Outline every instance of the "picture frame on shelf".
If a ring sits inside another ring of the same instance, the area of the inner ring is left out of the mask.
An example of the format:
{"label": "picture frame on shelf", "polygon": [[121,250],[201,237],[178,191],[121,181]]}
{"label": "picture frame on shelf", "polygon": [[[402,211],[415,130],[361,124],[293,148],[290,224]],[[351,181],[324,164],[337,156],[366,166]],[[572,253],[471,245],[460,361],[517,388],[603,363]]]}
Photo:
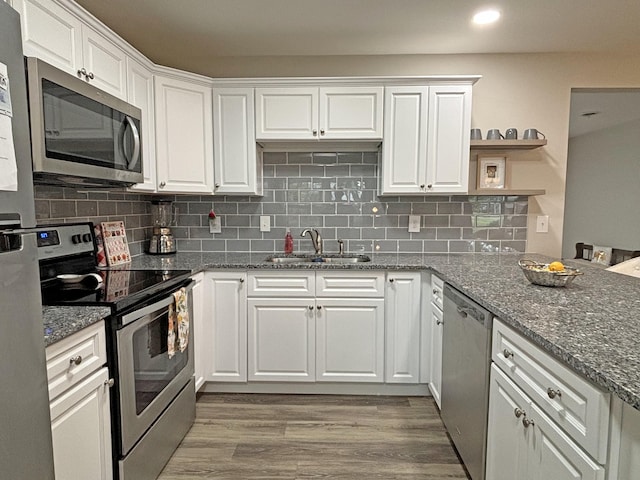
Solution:
{"label": "picture frame on shelf", "polygon": [[478,155],[477,172],[477,185],[476,187],[478,191],[497,190],[507,188],[506,182],[507,168],[507,157],[499,155]]}

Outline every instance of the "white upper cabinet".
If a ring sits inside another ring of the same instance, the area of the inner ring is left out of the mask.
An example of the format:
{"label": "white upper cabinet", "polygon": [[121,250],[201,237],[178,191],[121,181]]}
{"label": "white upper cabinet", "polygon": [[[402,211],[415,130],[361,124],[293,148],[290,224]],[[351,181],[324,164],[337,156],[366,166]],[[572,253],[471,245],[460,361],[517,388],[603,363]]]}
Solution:
{"label": "white upper cabinet", "polygon": [[142,154],[144,182],[133,186],[132,189],[143,191],[155,191],[157,183],[156,178],[155,128],[155,114],[153,84],[153,76],[152,71],[133,59],[127,57],[128,102],[141,109],[142,113],[141,126]]}
{"label": "white upper cabinet", "polygon": [[225,194],[262,195],[262,154],[260,149],[256,147],[255,127],[254,88],[213,88],[213,133],[215,174],[214,193]]}
{"label": "white upper cabinet", "polygon": [[385,107],[384,136],[380,188],[381,194],[393,195],[466,193],[468,189],[469,159],[469,135],[471,112],[471,85],[440,85],[408,87],[404,86],[387,87],[385,91]]}
{"label": "white upper cabinet", "polygon": [[194,193],[213,194],[213,137],[212,114],[212,96],[211,88],[198,83],[176,78],[156,75],[154,79],[156,126],[156,147],[158,192],[175,193]]}
{"label": "white upper cabinet", "polygon": [[59,5],[49,0],[15,0],[12,5],[21,14],[24,55],[37,57],[92,84],[106,92],[126,100],[126,56],[123,50]]}
{"label": "white upper cabinet", "polygon": [[435,193],[467,193],[469,176],[470,130],[471,120],[471,98],[472,88],[469,84],[455,86],[429,86],[429,113],[427,151],[427,168],[426,173],[427,191]]}
{"label": "white upper cabinet", "polygon": [[343,140],[382,139],[382,117],[383,87],[297,87],[293,86],[285,88],[256,88],[256,140]]}

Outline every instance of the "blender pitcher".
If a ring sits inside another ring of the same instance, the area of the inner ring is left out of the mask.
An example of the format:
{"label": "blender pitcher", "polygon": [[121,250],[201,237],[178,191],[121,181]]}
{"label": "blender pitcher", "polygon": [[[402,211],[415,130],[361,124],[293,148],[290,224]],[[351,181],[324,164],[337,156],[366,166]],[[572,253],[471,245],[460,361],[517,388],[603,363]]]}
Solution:
{"label": "blender pitcher", "polygon": [[153,221],[153,234],[150,241],[148,253],[153,254],[171,254],[176,252],[176,247],[174,238],[171,229],[171,227],[176,225],[178,212],[177,208],[173,205],[171,201],[165,200],[153,200],[151,210]]}

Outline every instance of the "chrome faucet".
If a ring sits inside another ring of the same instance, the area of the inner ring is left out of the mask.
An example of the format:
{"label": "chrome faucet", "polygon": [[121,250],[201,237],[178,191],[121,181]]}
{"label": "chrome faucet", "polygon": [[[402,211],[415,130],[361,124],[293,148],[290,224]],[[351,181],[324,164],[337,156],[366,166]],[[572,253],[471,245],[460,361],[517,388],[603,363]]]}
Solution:
{"label": "chrome faucet", "polygon": [[315,253],[320,255],[323,253],[323,249],[322,238],[320,234],[317,229],[306,229],[301,232],[301,237],[306,237],[307,232],[309,234],[315,250]]}

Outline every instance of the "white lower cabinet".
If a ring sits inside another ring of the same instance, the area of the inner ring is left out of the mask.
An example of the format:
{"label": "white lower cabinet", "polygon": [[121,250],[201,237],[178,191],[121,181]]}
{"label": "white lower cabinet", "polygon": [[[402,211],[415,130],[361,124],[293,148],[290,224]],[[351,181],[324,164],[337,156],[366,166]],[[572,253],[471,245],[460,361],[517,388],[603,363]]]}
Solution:
{"label": "white lower cabinet", "polygon": [[195,386],[196,392],[204,386],[206,374],[205,343],[205,304],[203,286],[204,273],[199,273],[191,278],[196,282],[193,287],[191,293],[193,304],[193,317],[191,320],[193,330],[194,346],[194,370]]}
{"label": "white lower cabinet", "polygon": [[421,272],[388,272],[385,288],[386,344],[386,383],[418,383],[420,370],[420,326],[421,304]]}
{"label": "white lower cabinet", "polygon": [[245,382],[247,378],[247,312],[246,273],[237,271],[222,271],[220,272],[207,272],[205,275],[203,292],[207,322],[202,340],[199,344],[206,364],[205,369],[205,380],[210,381],[233,382]]}
{"label": "white lower cabinet", "polygon": [[110,410],[108,379],[108,369],[104,367],[76,386],[50,402],[55,477],[59,479],[82,479],[111,480],[112,474]]}
{"label": "white lower cabinet", "polygon": [[316,313],[316,380],[338,382],[368,382],[383,383],[384,376],[384,299],[329,299],[323,298],[317,300],[315,309]]}
{"label": "white lower cabinet", "polygon": [[59,479],[86,479],[109,480],[113,478],[112,465],[111,424],[109,390],[111,384],[106,366],[106,348],[104,322],[100,321],[46,348],[48,384],[50,395],[50,406],[55,476]]}
{"label": "white lower cabinet", "polygon": [[293,298],[254,298],[248,300],[248,381],[300,381],[311,382],[315,381],[315,299]]}
{"label": "white lower cabinet", "polygon": [[593,460],[565,433],[547,416],[540,410],[532,400],[509,379],[500,369],[493,365],[491,371],[490,401],[489,405],[486,478],[493,480],[510,480],[516,478],[520,480],[605,480],[605,468]]}

